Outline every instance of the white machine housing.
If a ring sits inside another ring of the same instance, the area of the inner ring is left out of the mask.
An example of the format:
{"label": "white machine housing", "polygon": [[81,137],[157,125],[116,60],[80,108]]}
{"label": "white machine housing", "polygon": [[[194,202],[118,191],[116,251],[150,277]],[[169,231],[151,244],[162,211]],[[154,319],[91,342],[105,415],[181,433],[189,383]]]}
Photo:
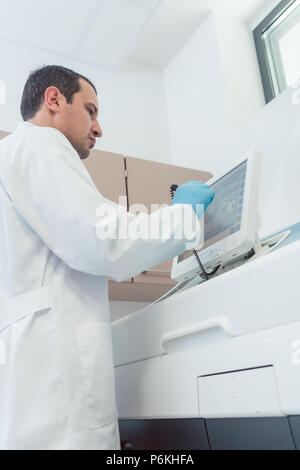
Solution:
{"label": "white machine housing", "polygon": [[[205,269],[209,271],[219,266],[223,266],[227,263],[236,259],[250,252],[255,246],[257,242],[258,220],[258,203],[259,183],[260,155],[258,151],[252,150],[247,153],[243,158],[229,169],[208,181],[207,184],[214,189],[214,185],[231,173],[244,163],[247,162],[247,166],[240,230],[222,239],[207,247],[205,247],[206,240],[204,240],[204,248],[198,252],[201,261]],[[180,257],[174,257],[171,277],[179,283],[192,278],[200,273],[198,264],[192,253],[190,257],[179,262]]]}
{"label": "white machine housing", "polygon": [[213,418],[294,416],[300,414],[300,292],[299,285],[300,239],[292,243],[209,281],[178,293],[163,301],[149,306],[145,309],[114,322],[112,329],[114,352],[118,410],[120,419]]}

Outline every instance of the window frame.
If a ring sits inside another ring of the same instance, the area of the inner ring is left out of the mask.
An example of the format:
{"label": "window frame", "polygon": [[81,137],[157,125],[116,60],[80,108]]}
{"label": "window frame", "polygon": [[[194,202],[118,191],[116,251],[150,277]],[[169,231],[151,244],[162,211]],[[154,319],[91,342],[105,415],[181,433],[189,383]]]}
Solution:
{"label": "window frame", "polygon": [[254,29],[253,33],[259,65],[262,80],[266,103],[268,103],[278,96],[278,91],[275,87],[270,69],[268,53],[265,42],[263,38],[263,34],[273,25],[296,0],[282,0],[260,24]]}

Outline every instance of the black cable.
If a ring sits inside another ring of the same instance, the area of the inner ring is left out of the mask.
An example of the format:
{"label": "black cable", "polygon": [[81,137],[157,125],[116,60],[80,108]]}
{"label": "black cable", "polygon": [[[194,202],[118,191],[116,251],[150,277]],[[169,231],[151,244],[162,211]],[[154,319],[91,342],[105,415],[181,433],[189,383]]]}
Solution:
{"label": "black cable", "polygon": [[[196,250],[194,248],[193,252],[200,270],[199,276],[204,280],[208,281],[219,269],[221,265],[217,266],[211,273],[208,273],[205,269],[200,259]],[[178,185],[172,185],[170,189],[170,195],[173,201],[174,195],[178,187]]]}

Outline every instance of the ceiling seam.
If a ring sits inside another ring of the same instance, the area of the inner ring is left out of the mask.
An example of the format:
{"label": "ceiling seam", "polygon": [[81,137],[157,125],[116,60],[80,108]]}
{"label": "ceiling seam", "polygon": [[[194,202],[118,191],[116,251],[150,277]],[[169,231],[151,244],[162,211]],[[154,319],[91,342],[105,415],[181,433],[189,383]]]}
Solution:
{"label": "ceiling seam", "polygon": [[96,21],[99,14],[107,0],[96,0],[94,7],[92,7],[89,17],[86,23],[86,25],[79,39],[76,44],[72,50],[72,53],[77,60],[81,60],[79,59],[78,58],[78,53],[81,45],[84,41],[88,35],[89,32],[93,25]]}

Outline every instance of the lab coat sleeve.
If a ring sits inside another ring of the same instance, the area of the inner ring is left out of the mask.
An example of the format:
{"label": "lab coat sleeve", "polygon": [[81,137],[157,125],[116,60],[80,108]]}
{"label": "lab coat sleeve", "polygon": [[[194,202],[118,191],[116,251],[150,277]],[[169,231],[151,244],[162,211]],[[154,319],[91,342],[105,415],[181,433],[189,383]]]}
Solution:
{"label": "lab coat sleeve", "polygon": [[[110,276],[118,282],[128,279],[156,265],[180,254],[186,250],[186,243],[196,246],[199,237],[200,225],[192,208],[188,206],[176,205],[168,207],[150,215],[145,214],[133,215],[120,206],[106,199],[99,193],[77,153],[62,136],[44,135],[34,140],[27,148],[22,149],[18,162],[11,170],[5,180],[5,187],[14,207],[51,250],[73,269],[95,275]],[[157,230],[158,225],[171,215],[175,221],[183,209],[189,212],[187,219],[196,223],[195,238],[178,238],[178,223],[175,223],[167,240],[161,230]],[[155,237],[143,238],[123,237],[132,227],[138,225],[141,230],[148,230],[149,226],[156,227]],[[108,205],[113,205],[115,212],[113,217],[98,217],[97,212]],[[115,235],[99,239],[99,221],[101,225],[101,233],[110,233]]]}

